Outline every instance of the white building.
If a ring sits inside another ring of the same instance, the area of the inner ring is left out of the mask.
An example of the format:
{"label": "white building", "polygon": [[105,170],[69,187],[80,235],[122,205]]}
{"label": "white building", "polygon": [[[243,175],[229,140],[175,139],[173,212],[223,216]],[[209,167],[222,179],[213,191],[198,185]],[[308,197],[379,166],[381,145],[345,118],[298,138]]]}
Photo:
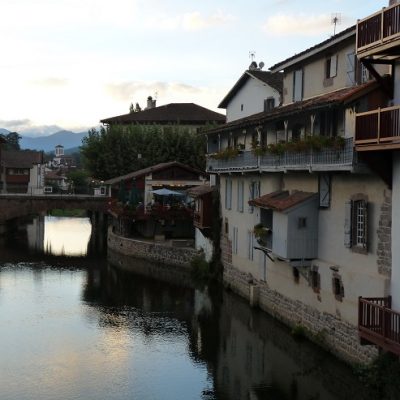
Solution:
{"label": "white building", "polygon": [[[367,361],[378,352],[371,346],[360,346],[358,334],[358,297],[383,297],[388,294],[389,276],[380,260],[388,255],[380,252],[381,238],[374,235],[387,218],[386,210],[391,197],[390,185],[358,158],[354,148],[355,112],[367,111],[386,102],[385,93],[357,61],[355,55],[355,27],[351,27],[335,36],[277,64],[270,69],[272,73],[283,73],[282,105],[256,114],[239,118],[231,112],[230,122],[208,132],[208,155],[207,171],[219,175],[223,229],[221,244],[225,284],[263,309],[290,325],[301,325],[313,335],[323,337],[325,346],[347,361]],[[251,98],[251,88],[249,84],[244,91],[237,90],[227,104],[246,104],[246,99]]]}

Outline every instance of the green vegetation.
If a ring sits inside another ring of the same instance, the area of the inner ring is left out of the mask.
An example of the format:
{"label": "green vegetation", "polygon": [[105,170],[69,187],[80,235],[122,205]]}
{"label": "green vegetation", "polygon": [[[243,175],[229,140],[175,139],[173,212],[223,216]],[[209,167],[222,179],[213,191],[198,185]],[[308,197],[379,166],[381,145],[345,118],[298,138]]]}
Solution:
{"label": "green vegetation", "polygon": [[81,150],[84,165],[91,175],[98,179],[105,180],[153,165],[164,162],[173,161],[181,162],[201,169],[205,168],[206,139],[204,135],[192,132],[187,128],[176,125],[162,127],[154,125],[144,126],[120,126],[102,127],[98,130],[93,129],[88,132],[88,136],[84,138]]}
{"label": "green vegetation", "polygon": [[363,383],[369,390],[373,398],[383,400],[388,399],[397,399],[400,392],[400,382],[399,378],[400,374],[400,363],[398,357],[397,357],[390,353],[385,353],[378,356],[370,365],[357,365],[354,367],[355,373]]}

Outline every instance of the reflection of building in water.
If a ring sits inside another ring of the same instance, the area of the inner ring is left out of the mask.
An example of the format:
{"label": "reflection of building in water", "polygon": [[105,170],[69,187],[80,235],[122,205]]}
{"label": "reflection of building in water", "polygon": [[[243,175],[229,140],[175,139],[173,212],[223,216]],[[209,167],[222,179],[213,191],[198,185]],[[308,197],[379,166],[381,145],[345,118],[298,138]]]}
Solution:
{"label": "reflection of building in water", "polygon": [[251,311],[243,301],[230,294],[225,294],[220,314],[220,337],[221,343],[218,350],[217,373],[216,383],[229,399],[258,399],[271,398],[303,400],[315,399],[334,400],[349,398],[366,398],[359,395],[365,391],[351,372],[346,366],[308,342],[295,340],[286,329],[274,320],[258,312]]}
{"label": "reflection of building in water", "polygon": [[31,222],[26,225],[26,228],[29,248],[40,252],[44,250],[45,223],[45,218],[44,213],[38,216],[33,218]]}

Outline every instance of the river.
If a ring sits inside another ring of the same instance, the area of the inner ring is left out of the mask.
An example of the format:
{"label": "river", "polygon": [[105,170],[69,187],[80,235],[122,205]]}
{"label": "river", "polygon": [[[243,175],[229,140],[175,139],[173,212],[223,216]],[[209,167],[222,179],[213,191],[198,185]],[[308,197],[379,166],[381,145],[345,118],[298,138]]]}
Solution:
{"label": "river", "polygon": [[196,288],[189,278],[181,279],[182,285],[172,284],[173,274],[160,274],[161,279],[137,274],[131,270],[152,271],[151,275],[157,275],[157,267],[143,261],[134,261],[114,255],[110,264],[102,248],[94,250],[90,242],[90,223],[88,219],[45,217],[44,221],[32,220],[26,229],[21,228],[0,240],[0,398],[5,400],[108,399],[194,399],[259,400],[263,399],[296,400],[346,400],[369,399],[367,391],[354,375],[352,369],[307,341],[294,339],[288,329],[261,311],[252,309],[240,298],[219,288],[206,287]]}

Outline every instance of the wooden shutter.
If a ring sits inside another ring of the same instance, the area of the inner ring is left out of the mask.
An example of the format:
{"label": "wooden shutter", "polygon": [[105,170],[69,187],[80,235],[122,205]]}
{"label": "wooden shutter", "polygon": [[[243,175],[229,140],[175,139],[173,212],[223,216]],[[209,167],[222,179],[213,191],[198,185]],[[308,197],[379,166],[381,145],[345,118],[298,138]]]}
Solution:
{"label": "wooden shutter", "polygon": [[325,208],[329,208],[330,206],[331,190],[331,176],[328,174],[320,174],[319,177],[319,206]]}
{"label": "wooden shutter", "polygon": [[[255,197],[255,182],[251,182],[249,185],[249,200],[253,200]],[[255,208],[251,205],[249,205],[248,209],[249,213],[253,213],[254,209]]]}
{"label": "wooden shutter", "polygon": [[356,58],[355,53],[356,52],[352,51],[346,54],[346,63],[347,83],[346,81],[347,86],[354,86],[356,83],[356,67],[355,69],[356,62]]}
{"label": "wooden shutter", "polygon": [[330,68],[330,78],[335,77],[337,74],[337,61],[338,57],[337,54],[331,57]]}
{"label": "wooden shutter", "polygon": [[368,211],[369,211],[368,202],[367,202],[363,200],[363,204],[365,212],[364,219],[365,220],[364,227],[364,239],[363,248],[366,250],[368,250]]}
{"label": "wooden shutter", "polygon": [[350,248],[351,248],[352,244],[352,201],[350,200],[345,203],[345,211],[344,232],[344,243],[345,247]]}

